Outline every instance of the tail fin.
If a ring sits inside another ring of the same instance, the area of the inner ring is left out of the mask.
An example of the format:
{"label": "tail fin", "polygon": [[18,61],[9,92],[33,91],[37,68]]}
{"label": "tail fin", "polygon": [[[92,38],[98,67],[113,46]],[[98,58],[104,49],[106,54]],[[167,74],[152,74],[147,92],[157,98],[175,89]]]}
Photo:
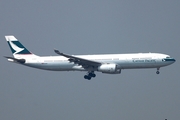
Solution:
{"label": "tail fin", "polygon": [[33,54],[27,49],[13,36],[5,36],[5,37],[12,52],[14,57],[16,58],[17,56],[26,55],[35,55]]}

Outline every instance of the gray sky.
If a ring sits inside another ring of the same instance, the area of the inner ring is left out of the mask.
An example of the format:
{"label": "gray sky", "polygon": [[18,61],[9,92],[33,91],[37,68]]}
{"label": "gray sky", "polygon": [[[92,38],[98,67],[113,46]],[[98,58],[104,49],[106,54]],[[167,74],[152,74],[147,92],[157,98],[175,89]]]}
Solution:
{"label": "gray sky", "polygon": [[[180,118],[180,90],[179,69],[180,65],[179,61],[180,41],[180,1],[178,0],[153,0],[149,1],[119,0],[93,0],[89,1],[81,0],[77,1],[73,0],[53,0],[55,1],[44,0],[40,1],[34,0],[27,1],[21,0],[12,1],[8,0],[1,0],[0,5],[0,44],[1,48],[0,57],[1,55],[0,69],[1,73],[0,78],[0,120],[111,120],[163,120],[166,118],[169,120],[176,120]],[[13,35],[21,41],[29,50],[38,55],[56,55],[52,50],[56,48],[63,52],[70,54],[93,54],[116,53],[155,52],[169,54],[177,60],[174,64],[167,67],[161,68],[159,76],[155,74],[156,69],[130,70],[123,70],[121,75],[110,75],[98,73],[96,78],[89,81],[84,79],[85,72],[53,72],[40,70],[10,63],[2,56],[6,55],[11,57],[12,55],[4,37],[6,35]]]}

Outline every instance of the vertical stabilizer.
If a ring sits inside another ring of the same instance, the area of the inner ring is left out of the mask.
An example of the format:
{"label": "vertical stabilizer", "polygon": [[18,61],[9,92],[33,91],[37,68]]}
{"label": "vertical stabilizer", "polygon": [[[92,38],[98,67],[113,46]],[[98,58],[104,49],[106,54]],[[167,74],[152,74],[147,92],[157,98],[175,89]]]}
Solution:
{"label": "vertical stabilizer", "polygon": [[28,55],[33,56],[31,55],[36,56],[33,54],[20,43],[14,36],[10,35],[11,36],[5,36],[6,39],[11,50],[14,57],[16,58],[17,56]]}

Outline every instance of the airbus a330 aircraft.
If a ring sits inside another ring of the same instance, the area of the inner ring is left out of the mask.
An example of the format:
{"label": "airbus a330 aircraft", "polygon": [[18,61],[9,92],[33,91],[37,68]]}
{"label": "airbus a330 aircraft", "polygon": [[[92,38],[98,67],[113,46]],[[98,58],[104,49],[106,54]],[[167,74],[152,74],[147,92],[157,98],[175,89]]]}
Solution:
{"label": "airbus a330 aircraft", "polygon": [[115,54],[83,55],[69,55],[61,52],[57,50],[53,50],[60,56],[38,56],[32,53],[27,49],[13,36],[5,36],[5,37],[12,52],[14,57],[9,57],[5,56],[8,60],[8,61],[35,68],[46,70],[59,71],[87,71],[87,75],[84,76],[84,78],[89,80],[93,77],[96,77],[95,71],[96,71],[109,74],[120,74],[122,69],[129,69],[150,68],[156,68],[157,70],[157,74],[161,73],[159,71],[160,67],[163,67],[171,64],[175,62],[175,59],[170,57],[169,55],[157,53],[145,53],[123,54]]}

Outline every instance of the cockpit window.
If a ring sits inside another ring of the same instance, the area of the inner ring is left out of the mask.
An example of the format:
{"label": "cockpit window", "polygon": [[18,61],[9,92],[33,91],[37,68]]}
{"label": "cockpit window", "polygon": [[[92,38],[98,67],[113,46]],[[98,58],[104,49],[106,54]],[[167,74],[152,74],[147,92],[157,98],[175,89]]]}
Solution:
{"label": "cockpit window", "polygon": [[169,56],[165,58],[171,58]]}

